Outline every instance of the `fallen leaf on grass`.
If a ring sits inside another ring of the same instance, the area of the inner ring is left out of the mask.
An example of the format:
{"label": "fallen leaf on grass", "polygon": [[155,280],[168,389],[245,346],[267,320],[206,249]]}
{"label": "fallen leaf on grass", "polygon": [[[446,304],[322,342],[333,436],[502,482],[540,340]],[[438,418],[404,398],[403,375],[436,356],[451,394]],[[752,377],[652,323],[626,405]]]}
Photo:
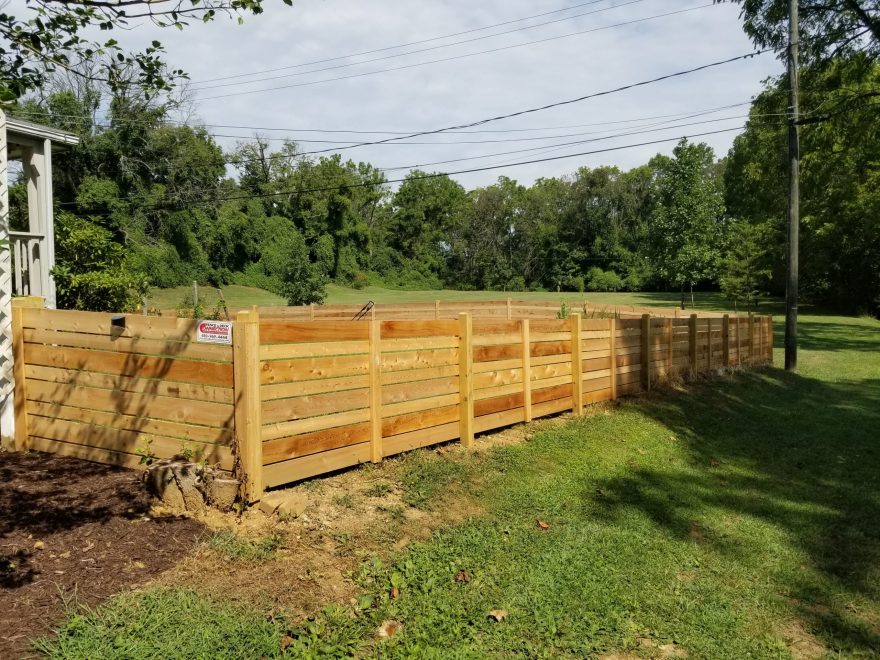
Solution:
{"label": "fallen leaf on grass", "polygon": [[595,490],[597,496],[601,497],[605,497],[605,493],[602,489],[598,488]]}
{"label": "fallen leaf on grass", "polygon": [[508,614],[507,610],[501,609],[497,609],[489,612],[487,616],[497,622],[500,622],[508,618]]}
{"label": "fallen leaf on grass", "polygon": [[398,598],[400,593],[398,587],[395,586],[391,588],[390,592],[390,596],[393,600],[394,599]]}
{"label": "fallen leaf on grass", "polygon": [[381,638],[390,638],[400,633],[403,628],[403,624],[394,620],[385,620],[378,629],[378,636]]}
{"label": "fallen leaf on grass", "polygon": [[546,522],[542,520],[537,520],[537,525],[540,529],[545,531],[549,529],[550,527],[549,523]]}
{"label": "fallen leaf on grass", "polygon": [[288,635],[284,635],[281,639],[281,645],[282,649],[286,649],[292,645],[294,641],[293,638]]}
{"label": "fallen leaf on grass", "polygon": [[471,579],[469,574],[464,570],[460,570],[455,577],[455,582],[465,583],[469,583]]}
{"label": "fallen leaf on grass", "polygon": [[33,546],[35,550],[43,550],[45,547],[45,543],[42,541],[39,541],[39,540],[35,542]]}

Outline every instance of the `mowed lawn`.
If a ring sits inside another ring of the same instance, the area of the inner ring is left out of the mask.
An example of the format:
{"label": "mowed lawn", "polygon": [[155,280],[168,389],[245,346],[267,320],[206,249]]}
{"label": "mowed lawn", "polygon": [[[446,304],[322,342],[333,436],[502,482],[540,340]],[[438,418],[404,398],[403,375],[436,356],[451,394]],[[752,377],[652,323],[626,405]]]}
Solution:
{"label": "mowed lawn", "polygon": [[[877,657],[880,639],[880,321],[817,314],[801,318],[800,372],[794,375],[775,368],[731,375],[592,410],[584,417],[561,424],[538,424],[530,440],[473,452],[414,452],[377,468],[401,486],[409,506],[429,509],[461,507],[478,513],[380,561],[366,556],[356,579],[361,594],[356,603],[330,604],[310,622],[286,622],[281,614],[269,621],[261,611],[232,608],[185,590],[149,590],[115,599],[95,612],[73,617],[57,638],[43,643],[43,650],[58,658],[323,657],[607,657],[772,658]],[[404,627],[387,640],[376,629],[390,619]]]}
{"label": "mowed lawn", "polygon": [[[331,284],[327,286],[325,304],[365,304],[370,301],[377,303],[402,303],[443,301],[504,300],[509,297],[515,300],[541,300],[574,305],[587,300],[595,304],[647,306],[677,306],[680,302],[680,295],[676,293],[630,292],[523,292],[432,290],[418,291],[389,289],[371,286],[363,289],[354,289]],[[286,305],[284,299],[266,290],[236,285],[222,286],[223,297],[229,308],[241,308],[253,305],[263,306]],[[192,287],[182,286],[168,289],[155,289],[150,293],[149,305],[160,310],[181,308],[184,300],[192,297]],[[720,294],[697,292],[695,296],[695,309],[722,309],[731,306]],[[199,294],[207,311],[213,309],[219,299],[218,289],[200,285]],[[691,307],[689,294],[686,306]]]}

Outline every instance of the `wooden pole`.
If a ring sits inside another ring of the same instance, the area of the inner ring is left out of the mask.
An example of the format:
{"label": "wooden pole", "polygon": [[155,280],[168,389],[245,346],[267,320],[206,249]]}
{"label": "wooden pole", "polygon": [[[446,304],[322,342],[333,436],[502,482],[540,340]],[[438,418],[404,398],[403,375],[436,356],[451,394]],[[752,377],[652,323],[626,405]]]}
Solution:
{"label": "wooden pole", "polygon": [[242,481],[243,495],[248,502],[258,501],[262,496],[264,488],[263,475],[263,455],[261,427],[260,365],[259,354],[260,342],[259,315],[255,307],[250,310],[239,312],[233,328],[233,359],[236,445],[240,472],[239,477]]}
{"label": "wooden pole", "polygon": [[459,318],[460,325],[459,360],[460,418],[460,437],[462,444],[466,447],[472,447],[474,439],[473,368],[472,359],[473,352],[472,341],[472,319],[470,313],[460,313]]}
{"label": "wooden pole", "polygon": [[508,297],[506,301],[507,320],[512,320],[512,302],[511,298]]}
{"label": "wooden pole", "polygon": [[724,314],[722,324],[722,340],[723,362],[724,368],[730,368],[730,334],[729,330],[730,326],[730,318],[728,314]]}
{"label": "wooden pole", "polygon": [[582,371],[583,367],[582,360],[582,318],[580,313],[571,314],[571,325],[572,339],[571,348],[572,370],[572,410],[574,414],[580,415],[583,411],[583,376]]}
{"label": "wooden pole", "polygon": [[697,314],[691,314],[689,318],[689,361],[690,373],[693,378],[697,371]]}
{"label": "wooden pole", "polygon": [[667,355],[667,381],[671,380],[674,369],[674,323],[673,318],[666,318],[666,331],[668,340]]}
{"label": "wooden pole", "polygon": [[440,300],[435,300],[435,320],[439,320],[440,318]]}
{"label": "wooden pole", "polygon": [[616,352],[616,340],[617,326],[615,318],[610,318],[610,325],[609,346],[610,360],[610,365],[609,363],[610,373],[611,399],[616,401],[617,397],[617,375]]}
{"label": "wooden pole", "polygon": [[370,453],[372,462],[377,463],[381,461],[383,456],[382,443],[381,383],[381,322],[377,320],[370,320],[369,325],[369,355],[370,393]]}
{"label": "wooden pole", "polygon": [[797,334],[799,271],[799,166],[800,157],[798,127],[799,115],[798,81],[799,35],[798,0],[789,0],[788,84],[788,120],[789,202],[787,248],[786,313],[785,344],[785,369],[791,371],[797,370]]}
{"label": "wooden pole", "polygon": [[651,347],[650,318],[649,314],[643,314],[641,318],[641,372],[642,386],[645,391],[649,391],[651,384],[651,373],[650,369],[651,357],[650,351]]}
{"label": "wooden pole", "polygon": [[522,339],[523,381],[524,407],[524,421],[528,422],[532,421],[531,372],[531,359],[530,350],[531,346],[530,337],[530,323],[528,319],[522,319],[521,324]]}
{"label": "wooden pole", "polygon": [[314,303],[310,303],[309,308],[309,317],[311,321],[315,321],[315,305]]}
{"label": "wooden pole", "polygon": [[735,319],[737,348],[736,353],[736,363],[738,367],[741,366],[742,362],[741,345],[742,347],[741,336],[741,319],[738,312]]}

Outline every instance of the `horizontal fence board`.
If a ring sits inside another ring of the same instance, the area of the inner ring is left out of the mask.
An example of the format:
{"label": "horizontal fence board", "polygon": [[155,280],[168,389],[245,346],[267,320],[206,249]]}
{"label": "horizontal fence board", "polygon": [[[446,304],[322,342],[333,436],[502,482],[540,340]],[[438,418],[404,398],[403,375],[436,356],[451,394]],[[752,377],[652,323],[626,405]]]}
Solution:
{"label": "horizontal fence board", "polygon": [[262,425],[262,437],[263,441],[289,436],[364,422],[369,420],[369,409],[359,409],[296,420],[292,420]]}
{"label": "horizontal fence board", "polygon": [[260,375],[262,384],[333,378],[367,374],[369,362],[368,355],[349,355],[341,356],[306,358],[291,360],[265,361],[261,363]]}
{"label": "horizontal fence board", "polygon": [[522,410],[524,402],[524,395],[521,391],[503,396],[499,396],[478,400],[474,402],[474,415],[477,417],[498,412],[517,408]]}
{"label": "horizontal fence board", "polygon": [[22,321],[25,328],[110,336],[116,334],[129,338],[137,338],[157,340],[191,341],[195,339],[198,322],[194,320],[151,316],[125,315],[125,328],[113,327],[112,318],[118,314],[30,308],[22,310]]}
{"label": "horizontal fence board", "polygon": [[459,348],[449,349],[421,350],[412,352],[396,353],[381,353],[381,370],[385,372],[427,368],[439,366],[447,366],[459,362]]}
{"label": "horizontal fence board", "polygon": [[381,411],[383,417],[392,417],[409,413],[430,410],[435,408],[453,405],[457,404],[459,400],[459,394],[457,393],[427,398],[414,399],[383,405]]}
{"label": "horizontal fence board", "polygon": [[353,322],[349,321],[288,321],[260,321],[260,340],[262,344],[305,342],[341,341],[352,340],[366,340],[368,336],[368,322],[364,321]]}
{"label": "horizontal fence board", "polygon": [[472,380],[474,389],[477,390],[523,382],[523,370],[520,366],[519,368],[504,369],[475,373]]}
{"label": "horizontal fence board", "polygon": [[415,431],[399,434],[383,440],[383,456],[389,456],[406,451],[459,438],[459,422],[453,422]]}
{"label": "horizontal fence board", "polygon": [[555,399],[543,403],[533,404],[533,414],[537,417],[545,416],[571,410],[571,398],[570,396],[563,399]]}
{"label": "horizontal fence board", "polygon": [[295,382],[291,382],[261,385],[261,396],[263,401],[279,398],[288,398],[293,396],[317,394],[322,393],[357,389],[369,386],[369,377],[365,375],[350,376]]}
{"label": "horizontal fence board", "polygon": [[351,425],[304,434],[273,439],[263,442],[263,464],[268,465],[325,451],[362,443],[369,442],[370,426],[369,422]]}
{"label": "horizontal fence board", "polygon": [[459,420],[459,405],[451,405],[430,410],[404,414],[382,420],[382,434],[383,438],[406,432],[453,422]]}
{"label": "horizontal fence board", "polygon": [[272,487],[322,474],[370,461],[370,446],[369,442],[365,442],[343,448],[330,450],[286,461],[279,462],[263,467],[263,478],[267,487]]}
{"label": "horizontal fence board", "polygon": [[355,354],[366,354],[369,350],[368,342],[364,340],[352,341],[305,342],[297,343],[273,344],[261,344],[259,354],[260,360],[275,360]]}
{"label": "horizontal fence board", "polygon": [[268,424],[317,416],[332,413],[369,407],[369,389],[360,389],[271,400],[262,402],[262,424]]}
{"label": "horizontal fence board", "polygon": [[232,368],[230,364],[195,361],[173,358],[159,358],[86,349],[64,348],[32,344],[25,344],[25,363],[60,368],[85,370],[116,374],[127,377],[153,378],[228,387],[232,387]]}
{"label": "horizontal fence board", "polygon": [[211,427],[130,415],[37,401],[26,401],[26,407],[29,415],[36,415],[49,418],[74,421],[89,425],[97,425],[117,428],[149,435],[158,435],[180,439],[177,441],[190,440],[196,442],[230,446],[232,441],[232,429],[225,427]]}
{"label": "horizontal fence board", "polygon": [[[148,451],[158,458],[166,458],[180,453],[184,446],[180,439],[153,435],[148,436],[139,432],[110,427],[86,424],[75,421],[44,417],[34,415],[29,418],[29,434],[43,439],[137,455],[136,450]],[[187,446],[193,449],[196,460],[205,460],[211,463],[220,463],[222,468],[227,470],[232,468],[231,453],[229,449],[220,445],[190,442]]]}
{"label": "horizontal fence board", "polygon": [[131,453],[65,442],[55,439],[29,435],[29,445],[32,450],[45,452],[60,456],[119,466],[131,469],[145,469],[146,466],[142,463],[140,455]]}
{"label": "horizontal fence board", "polygon": [[381,336],[388,339],[397,338],[406,338],[436,336],[458,336],[459,330],[459,325],[457,321],[441,320],[431,321],[381,321]]}
{"label": "horizontal fence board", "polygon": [[532,390],[532,400],[533,404],[542,403],[558,399],[565,399],[570,401],[572,393],[572,385],[568,383],[536,389]]}
{"label": "horizontal fence board", "polygon": [[63,405],[143,417],[144,416],[207,426],[222,427],[230,425],[233,414],[233,406],[214,402],[178,399],[147,394],[114,391],[61,383],[51,383],[43,381],[27,380],[27,399],[57,405]]}
{"label": "horizontal fence board", "polygon": [[452,378],[442,378],[408,383],[384,385],[381,389],[381,404],[386,405],[416,399],[459,393],[459,380],[456,376]]}
{"label": "horizontal fence board", "polygon": [[380,346],[383,353],[388,352],[411,351],[429,349],[458,349],[460,339],[456,336],[437,336],[435,337],[421,337],[411,338],[389,339],[382,336]]}
{"label": "horizontal fence board", "polygon": [[474,420],[474,432],[480,433],[514,424],[521,423],[524,419],[524,412],[521,408],[514,410],[506,410],[476,417]]}
{"label": "horizontal fence board", "polygon": [[103,335],[24,328],[23,339],[27,344],[31,344],[93,349],[111,352],[203,360],[218,362],[230,362],[232,358],[232,346],[182,341],[146,339],[139,337],[129,337],[122,335]]}
{"label": "horizontal fence board", "polygon": [[474,400],[475,402],[480,400],[509,394],[523,391],[524,387],[523,383],[513,383],[513,384],[498,386],[476,390],[474,392]]}
{"label": "horizontal fence board", "polygon": [[393,384],[399,384],[410,383],[438,378],[455,377],[459,376],[459,364],[455,364],[418,369],[414,369],[392,372],[382,372],[380,375],[380,381],[383,386]]}
{"label": "horizontal fence board", "polygon": [[233,400],[233,389],[229,387],[221,387],[142,378],[133,378],[104,373],[49,367],[27,364],[25,368],[25,375],[28,379],[121,391],[208,401],[232,404]]}

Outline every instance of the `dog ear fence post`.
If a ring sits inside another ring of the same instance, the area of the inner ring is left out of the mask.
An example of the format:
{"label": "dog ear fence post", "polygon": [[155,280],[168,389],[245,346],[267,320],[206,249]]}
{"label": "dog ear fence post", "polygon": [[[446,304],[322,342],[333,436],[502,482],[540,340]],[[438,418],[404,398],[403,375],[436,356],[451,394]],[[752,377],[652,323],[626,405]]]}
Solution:
{"label": "dog ear fence post", "polygon": [[470,313],[461,313],[459,317],[460,330],[459,335],[459,361],[460,439],[464,447],[472,447],[474,439],[473,363],[472,326],[472,319]]}
{"label": "dog ear fence post", "polygon": [[234,417],[238,464],[243,485],[242,495],[249,503],[261,499],[264,490],[263,479],[263,458],[261,416],[260,365],[259,353],[260,345],[259,316],[255,306],[252,310],[239,312],[233,328],[233,364],[235,413]]}

